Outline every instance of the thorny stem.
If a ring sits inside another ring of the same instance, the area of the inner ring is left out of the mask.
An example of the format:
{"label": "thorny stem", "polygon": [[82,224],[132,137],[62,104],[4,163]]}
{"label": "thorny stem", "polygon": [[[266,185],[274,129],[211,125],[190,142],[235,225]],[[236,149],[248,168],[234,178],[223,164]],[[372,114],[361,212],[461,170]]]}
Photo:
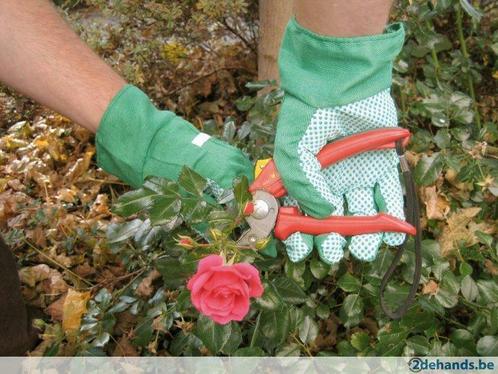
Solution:
{"label": "thorny stem", "polygon": [[[438,85],[439,87],[439,81],[440,65],[436,50],[434,44],[431,48],[431,53],[432,59],[434,63],[435,72],[435,76],[436,82]],[[433,29],[433,27],[432,23],[428,20],[426,20],[426,27],[429,29]]]}
{"label": "thorny stem", "polygon": [[[457,31],[460,45],[460,49],[465,59],[469,61],[469,55],[463,31],[463,15],[462,10],[460,5],[457,5],[456,10],[456,15]],[[481,128],[481,122],[479,110],[476,99],[474,84],[470,70],[467,74],[467,83],[470,95],[472,99],[475,116],[476,123],[479,131]]]}

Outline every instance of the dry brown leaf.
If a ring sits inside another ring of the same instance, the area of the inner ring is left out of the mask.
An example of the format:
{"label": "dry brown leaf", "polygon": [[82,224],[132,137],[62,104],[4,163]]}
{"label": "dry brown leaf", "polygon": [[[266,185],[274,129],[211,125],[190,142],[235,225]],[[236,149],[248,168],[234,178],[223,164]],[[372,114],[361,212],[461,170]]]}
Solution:
{"label": "dry brown leaf", "polygon": [[54,302],[49,305],[45,310],[45,314],[46,313],[51,316],[52,321],[62,321],[63,319],[63,306],[65,301],[66,295],[64,295],[58,299]]}
{"label": "dry brown leaf", "polygon": [[152,283],[162,275],[158,272],[158,271],[154,269],[142,280],[135,291],[136,294],[141,297],[146,298],[151,296],[154,290]]}
{"label": "dry brown leaf", "polygon": [[470,246],[476,244],[478,241],[472,230],[468,226],[472,220],[482,209],[478,207],[472,207],[470,208],[460,209],[457,211],[450,214],[439,238],[439,242],[441,247],[441,252],[442,256],[447,256],[452,254],[457,247],[459,242],[463,241],[466,245]]}
{"label": "dry brown leaf", "polygon": [[445,219],[450,210],[449,202],[446,197],[439,193],[438,192],[436,186],[431,186],[429,187],[422,188],[422,199],[426,207],[426,214],[428,219],[432,219],[441,220]]}
{"label": "dry brown leaf", "polygon": [[115,348],[112,354],[112,356],[138,356],[138,353],[136,349],[131,343],[128,337],[124,335],[118,340]]}
{"label": "dry brown leaf", "polygon": [[422,292],[422,294],[427,295],[435,295],[438,291],[439,287],[438,283],[433,280],[428,280],[430,281],[423,285]]}
{"label": "dry brown leaf", "polygon": [[498,269],[494,263],[491,260],[487,259],[484,261],[484,265],[485,267],[487,272],[494,276],[498,275]]}
{"label": "dry brown leaf", "polygon": [[73,183],[88,170],[92,158],[95,152],[94,147],[89,146],[85,152],[82,158],[79,158],[69,170],[64,179],[66,183]]}
{"label": "dry brown leaf", "polygon": [[56,270],[51,269],[48,278],[42,281],[41,286],[41,290],[45,293],[52,296],[57,295],[63,294],[67,291],[69,287],[63,278],[62,274]]}
{"label": "dry brown leaf", "polygon": [[51,270],[48,265],[44,264],[40,264],[34,266],[22,268],[19,272],[19,277],[21,282],[31,287],[35,287],[36,283],[46,280],[49,276]]}
{"label": "dry brown leaf", "polygon": [[81,319],[83,315],[87,310],[86,305],[90,297],[90,292],[79,292],[72,289],[69,289],[64,301],[63,308],[63,314],[62,325],[63,329],[67,334],[71,334],[77,332],[79,328],[81,323]]}

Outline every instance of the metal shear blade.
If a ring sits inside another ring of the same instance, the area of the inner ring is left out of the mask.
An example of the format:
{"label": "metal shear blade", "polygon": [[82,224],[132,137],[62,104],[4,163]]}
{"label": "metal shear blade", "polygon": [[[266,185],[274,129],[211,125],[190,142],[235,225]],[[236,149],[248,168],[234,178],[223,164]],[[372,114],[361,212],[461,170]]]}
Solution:
{"label": "metal shear blade", "polygon": [[262,190],[257,190],[253,195],[253,213],[247,217],[246,220],[250,228],[243,233],[237,243],[242,246],[248,246],[252,248],[255,248],[259,241],[263,240],[270,236],[276,222],[279,208],[279,202],[274,196],[267,192]]}

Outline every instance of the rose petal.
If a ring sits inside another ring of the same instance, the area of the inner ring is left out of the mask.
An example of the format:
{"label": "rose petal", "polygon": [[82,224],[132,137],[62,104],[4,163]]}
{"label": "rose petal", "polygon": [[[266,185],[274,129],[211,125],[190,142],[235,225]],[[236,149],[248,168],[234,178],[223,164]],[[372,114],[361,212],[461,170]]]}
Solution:
{"label": "rose petal", "polygon": [[253,265],[245,263],[240,263],[234,265],[238,272],[244,274],[246,278],[249,285],[249,295],[252,297],[259,297],[264,293],[264,289],[261,283],[259,271]]}
{"label": "rose petal", "polygon": [[237,284],[242,283],[239,275],[234,269],[228,268],[221,268],[215,270],[209,280],[204,283],[203,287],[210,290],[225,286]]}
{"label": "rose petal", "polygon": [[243,319],[247,314],[249,311],[250,306],[249,299],[241,296],[234,299],[234,306],[231,311],[234,318],[234,319],[239,321]]}
{"label": "rose petal", "polygon": [[212,269],[213,268],[215,268],[223,266],[223,259],[221,256],[215,255],[210,255],[199,261],[198,268],[196,275],[197,274],[203,273]]}

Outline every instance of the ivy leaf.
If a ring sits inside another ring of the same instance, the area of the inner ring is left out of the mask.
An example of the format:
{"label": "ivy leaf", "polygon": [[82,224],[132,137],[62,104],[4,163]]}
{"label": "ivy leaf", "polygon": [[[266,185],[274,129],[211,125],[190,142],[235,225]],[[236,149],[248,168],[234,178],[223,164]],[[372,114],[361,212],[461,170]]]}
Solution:
{"label": "ivy leaf", "polygon": [[341,319],[345,322],[345,326],[348,327],[356,325],[360,322],[363,316],[363,311],[364,305],[363,300],[359,294],[350,294],[344,299],[343,304],[340,310]]}
{"label": "ivy leaf", "polygon": [[441,283],[440,281],[438,292],[434,295],[439,304],[446,308],[451,308],[455,306],[458,302],[458,293],[460,289],[460,285],[458,281],[452,272],[447,271],[443,274]]}
{"label": "ivy leaf", "polygon": [[406,344],[409,348],[413,349],[415,355],[420,355],[424,356],[428,355],[428,354],[430,350],[430,344],[428,340],[425,336],[419,335],[418,335],[410,337],[411,338],[407,339]]}
{"label": "ivy leaf", "polygon": [[477,286],[479,290],[479,296],[478,301],[482,304],[486,305],[487,304],[495,304],[498,299],[498,286],[495,280],[483,280],[481,279],[477,281]]}
{"label": "ivy leaf", "polygon": [[488,336],[484,336],[478,340],[476,350],[477,348],[477,353],[482,356],[498,356],[498,339],[496,336],[486,335]]}
{"label": "ivy leaf", "polygon": [[234,352],[232,356],[235,357],[262,357],[266,356],[266,353],[261,348],[257,347],[244,347],[238,349]]}
{"label": "ivy leaf", "polygon": [[426,186],[433,184],[440,175],[444,165],[444,159],[442,155],[438,153],[435,153],[430,156],[424,154],[417,164],[414,170],[414,176],[415,180],[419,185]]}
{"label": "ivy leaf", "polygon": [[317,279],[321,279],[325,278],[330,270],[331,266],[315,258],[313,258],[310,263],[310,269],[313,276]]}
{"label": "ivy leaf", "polygon": [[299,337],[301,341],[305,344],[308,344],[313,342],[316,338],[318,334],[318,326],[311,316],[307,315],[306,315],[301,323],[299,327]]}
{"label": "ivy leaf", "polygon": [[361,283],[358,279],[348,272],[347,272],[339,279],[337,284],[343,291],[348,292],[359,292],[359,291],[361,287]]}
{"label": "ivy leaf", "polygon": [[294,343],[290,343],[283,346],[279,349],[278,350],[275,355],[277,357],[296,357],[300,356],[300,348],[298,344]]}
{"label": "ivy leaf", "polygon": [[410,330],[402,327],[396,322],[392,322],[387,326],[381,329],[378,334],[378,343],[376,347],[377,352],[382,356],[400,356],[406,343],[406,339],[409,334]]}
{"label": "ivy leaf", "polygon": [[200,175],[193,170],[185,166],[181,170],[178,180],[178,184],[182,187],[188,192],[194,195],[202,196],[208,182]]}
{"label": "ivy leaf", "polygon": [[216,323],[212,320],[202,314],[197,321],[195,333],[197,337],[201,340],[211,353],[215,354],[221,351],[227,354],[235,352],[242,340],[240,328],[236,323],[232,322],[222,325]]}
{"label": "ivy leaf", "polygon": [[473,301],[478,297],[479,291],[476,283],[470,275],[467,275],[462,279],[461,284],[461,292],[465,299],[469,301]]}
{"label": "ivy leaf", "polygon": [[283,307],[274,311],[262,311],[258,316],[252,338],[251,339],[251,346],[263,346],[269,351],[283,343],[287,337],[289,332],[289,309]]}
{"label": "ivy leaf", "polygon": [[356,350],[361,351],[365,350],[369,346],[370,340],[370,338],[368,334],[364,332],[357,332],[351,335],[351,344]]}

